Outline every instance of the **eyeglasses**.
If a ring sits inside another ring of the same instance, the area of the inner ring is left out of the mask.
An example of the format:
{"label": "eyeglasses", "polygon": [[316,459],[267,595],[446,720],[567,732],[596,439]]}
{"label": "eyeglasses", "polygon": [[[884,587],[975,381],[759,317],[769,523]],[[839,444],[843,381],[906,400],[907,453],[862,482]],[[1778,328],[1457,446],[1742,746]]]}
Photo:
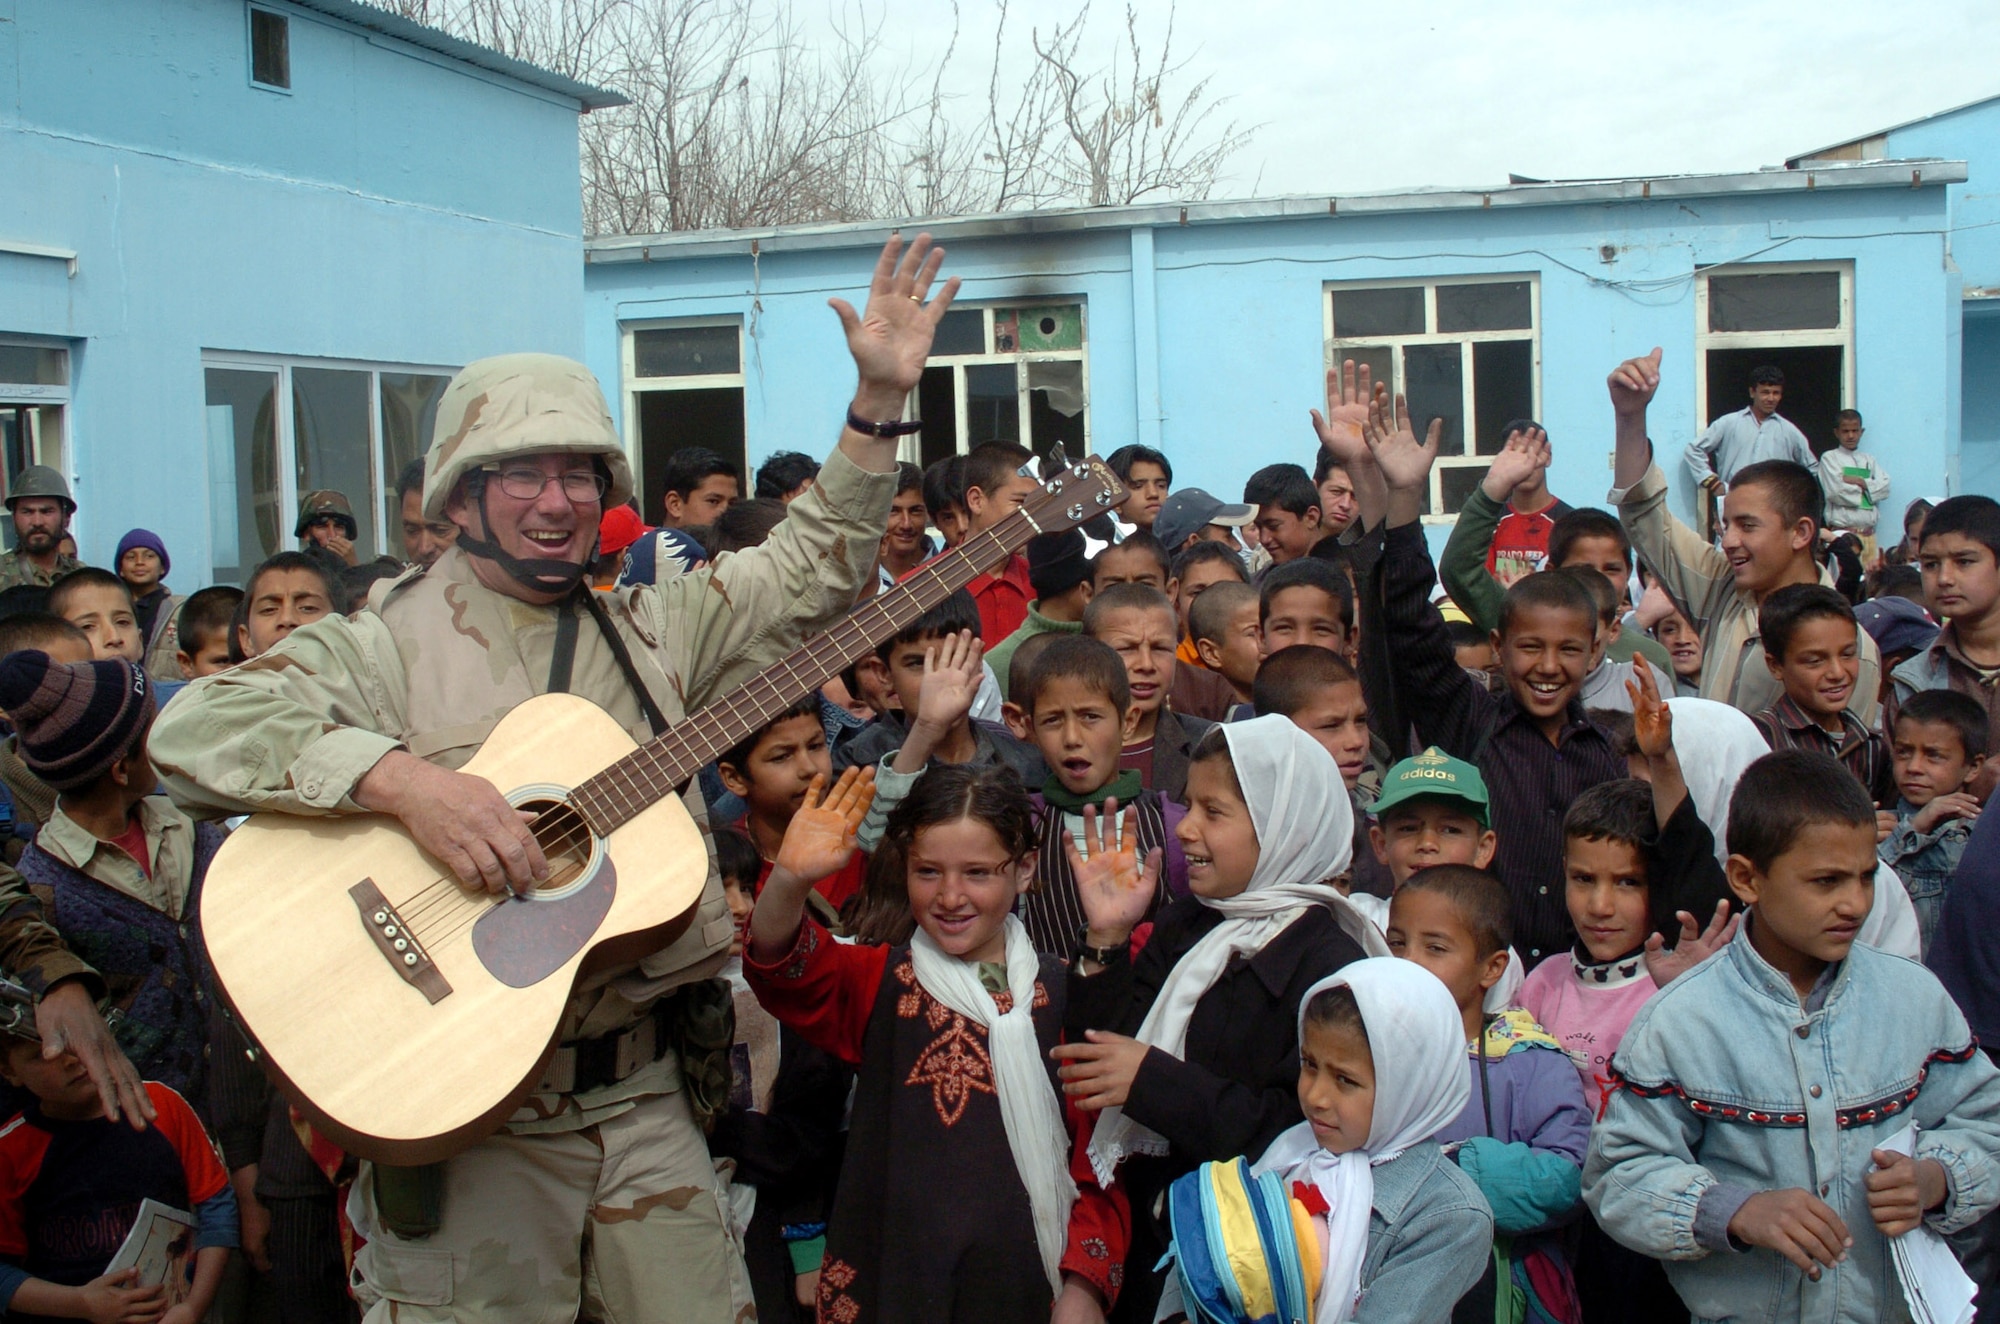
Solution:
{"label": "eyeglasses", "polygon": [[559,483],[566,498],[577,505],[601,501],[610,486],[607,476],[595,470],[568,470],[558,475],[548,475],[538,468],[526,466],[515,466],[503,468],[487,468],[483,471],[496,474],[498,485],[502,493],[513,499],[527,501],[538,499],[551,482]]}

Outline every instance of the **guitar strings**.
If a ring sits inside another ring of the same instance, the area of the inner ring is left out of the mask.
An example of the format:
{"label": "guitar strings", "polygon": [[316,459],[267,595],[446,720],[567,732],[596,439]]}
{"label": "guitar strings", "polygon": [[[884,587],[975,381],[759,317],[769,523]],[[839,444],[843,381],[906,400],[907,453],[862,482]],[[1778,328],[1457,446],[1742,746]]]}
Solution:
{"label": "guitar strings", "polygon": [[[427,945],[440,946],[467,930],[509,896],[469,893],[455,874],[435,878],[396,907],[406,931]],[[575,823],[541,846],[545,855],[561,855],[586,846],[596,834],[573,802],[563,801],[544,810],[529,822],[531,832],[547,826],[547,820],[557,814],[568,814]],[[1007,546],[1014,522],[1040,528],[1024,509],[946,554],[963,564],[985,554],[986,548],[975,549],[975,543],[991,542],[995,550]],[[867,646],[856,610],[842,619],[805,647],[832,644],[831,653],[840,657],[856,644]],[[919,585],[907,580],[871,602],[895,629],[898,608],[917,605]],[[672,786],[657,783],[654,776],[662,770],[657,761],[667,733],[633,753],[646,755],[645,779],[654,794],[669,792]],[[770,716],[751,682],[724,698],[720,706],[733,711],[739,698],[750,698],[760,720]],[[684,754],[707,753],[709,762],[719,751],[712,736],[702,738],[698,747],[686,739]],[[777,663],[795,686],[805,679],[792,670],[796,652]],[[588,780],[593,781],[621,766],[615,763]],[[587,860],[575,868],[579,877],[587,865]],[[574,876],[555,885],[568,886]],[[620,775],[631,781],[630,771]]]}

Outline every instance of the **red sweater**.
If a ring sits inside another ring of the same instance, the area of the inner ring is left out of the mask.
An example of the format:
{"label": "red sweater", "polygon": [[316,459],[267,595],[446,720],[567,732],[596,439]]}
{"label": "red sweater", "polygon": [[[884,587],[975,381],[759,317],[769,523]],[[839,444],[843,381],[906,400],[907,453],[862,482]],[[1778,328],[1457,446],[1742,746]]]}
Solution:
{"label": "red sweater", "polygon": [[1028,604],[1035,596],[1028,574],[1026,558],[1018,553],[1011,557],[1000,576],[980,574],[966,586],[978,606],[981,622],[981,638],[988,648],[1014,634],[1027,618]]}
{"label": "red sweater", "polygon": [[[772,963],[758,963],[746,949],[742,966],[745,977],[764,1008],[815,1046],[857,1068],[862,1066],[863,1042],[887,972],[892,949],[885,946],[840,943],[808,916],[791,950]],[[1109,1303],[1116,1299],[1130,1237],[1130,1211],[1121,1187],[1100,1188],[1087,1156],[1092,1120],[1063,1100],[1064,1115],[1072,1140],[1071,1170],[1079,1195],[1071,1211],[1061,1271],[1078,1275],[1095,1286]],[[974,1086],[990,1094],[991,1082]],[[983,1041],[985,1031],[973,1029]]]}

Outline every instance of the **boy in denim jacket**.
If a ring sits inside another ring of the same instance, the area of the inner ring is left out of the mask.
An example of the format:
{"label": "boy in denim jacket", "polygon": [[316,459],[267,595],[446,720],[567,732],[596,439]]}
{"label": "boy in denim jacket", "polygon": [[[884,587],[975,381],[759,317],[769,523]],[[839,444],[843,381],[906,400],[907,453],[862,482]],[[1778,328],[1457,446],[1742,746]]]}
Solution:
{"label": "boy in denim jacket", "polygon": [[1927,960],[1949,885],[1981,809],[1970,787],[1985,763],[1986,715],[1978,702],[1954,690],[1917,691],[1902,706],[1892,723],[1890,749],[1898,797],[1893,831],[1878,845],[1878,857],[1896,871],[1910,895],[1920,927],[1922,953]]}
{"label": "boy in denim jacket", "polygon": [[[1872,903],[1875,811],[1853,776],[1826,754],[1787,750],[1762,758],[1747,770],[1732,796],[1727,834],[1729,883],[1750,913],[1730,946],[1667,986],[1642,1009],[1615,1055],[1608,1105],[1592,1138],[1583,1178],[1583,1196],[1607,1232],[1632,1249],[1665,1260],[1669,1280],[1697,1318],[1858,1321],[1905,1317],[1889,1242],[1923,1223],[1946,1234],[1968,1226],[2000,1203],[2000,1073],[1980,1052],[1958,1008],[1923,967],[1854,942]],[[1913,1158],[1887,1151],[1884,1144],[1914,1124]]]}

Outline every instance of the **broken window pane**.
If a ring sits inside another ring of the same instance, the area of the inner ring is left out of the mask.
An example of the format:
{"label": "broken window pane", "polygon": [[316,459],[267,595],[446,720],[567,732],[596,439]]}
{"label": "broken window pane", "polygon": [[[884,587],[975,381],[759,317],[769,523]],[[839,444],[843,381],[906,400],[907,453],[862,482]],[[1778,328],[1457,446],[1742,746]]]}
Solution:
{"label": "broken window pane", "polygon": [[1413,334],[1425,332],[1424,289],[1418,286],[1374,289],[1339,289],[1332,292],[1335,339]]}
{"label": "broken window pane", "polygon": [[1840,275],[1835,272],[1788,272],[1757,275],[1711,276],[1708,281],[1708,330],[1716,332],[1745,332],[1839,328],[1840,324]]}
{"label": "broken window pane", "polygon": [[1437,286],[1437,331],[1444,332],[1528,329],[1532,327],[1532,305],[1529,282],[1523,281]]}

